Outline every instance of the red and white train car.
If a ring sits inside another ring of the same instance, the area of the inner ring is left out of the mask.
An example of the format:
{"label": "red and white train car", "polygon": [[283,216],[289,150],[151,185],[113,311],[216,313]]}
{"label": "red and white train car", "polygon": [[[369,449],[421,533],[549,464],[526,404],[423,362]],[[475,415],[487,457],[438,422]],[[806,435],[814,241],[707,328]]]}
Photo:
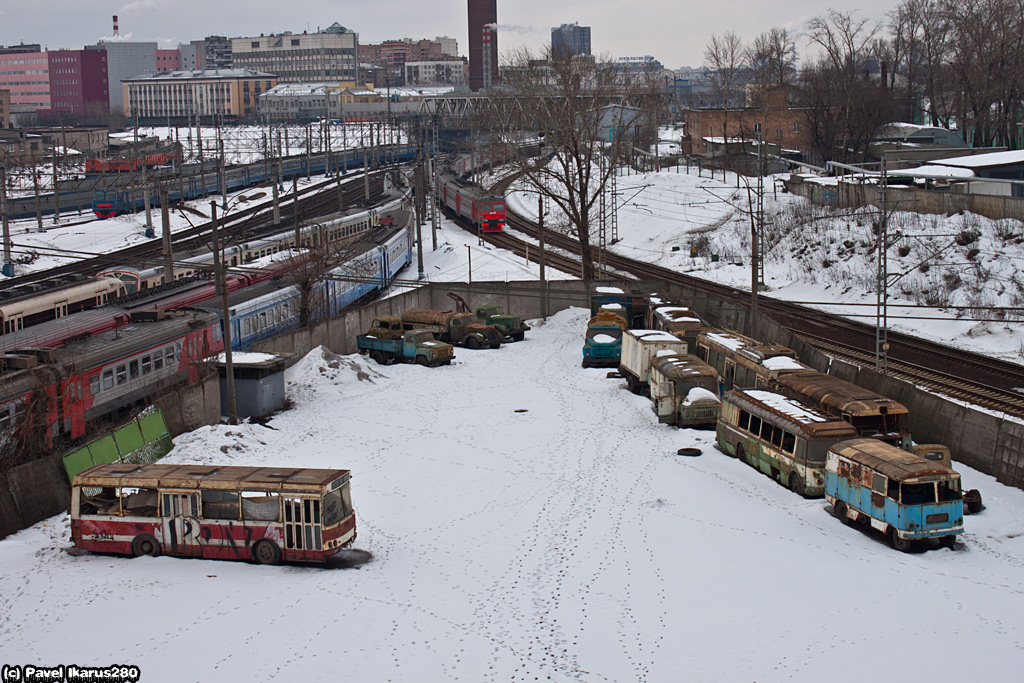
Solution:
{"label": "red and white train car", "polygon": [[469,221],[480,230],[489,233],[503,232],[506,220],[506,207],[504,198],[479,187],[461,184],[454,176],[440,174],[437,181],[437,192],[442,204],[455,214]]}
{"label": "red and white train car", "polygon": [[168,313],[144,312],[133,313],[128,324],[93,335],[86,339],[57,348],[12,351],[0,356],[0,439],[12,452],[31,440],[52,445],[60,439],[73,440],[87,435],[87,424],[123,409],[147,404],[154,395],[169,387],[200,381],[199,362],[223,350],[223,341],[217,315],[207,312],[187,309]]}

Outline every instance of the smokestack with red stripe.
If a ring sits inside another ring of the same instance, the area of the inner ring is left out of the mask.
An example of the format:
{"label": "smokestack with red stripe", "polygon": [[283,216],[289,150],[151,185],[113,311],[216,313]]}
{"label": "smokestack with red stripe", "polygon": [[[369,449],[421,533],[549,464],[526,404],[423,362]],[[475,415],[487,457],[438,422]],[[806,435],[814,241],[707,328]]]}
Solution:
{"label": "smokestack with red stripe", "polygon": [[113,35],[115,36],[119,36],[118,18],[117,15],[113,15]]}

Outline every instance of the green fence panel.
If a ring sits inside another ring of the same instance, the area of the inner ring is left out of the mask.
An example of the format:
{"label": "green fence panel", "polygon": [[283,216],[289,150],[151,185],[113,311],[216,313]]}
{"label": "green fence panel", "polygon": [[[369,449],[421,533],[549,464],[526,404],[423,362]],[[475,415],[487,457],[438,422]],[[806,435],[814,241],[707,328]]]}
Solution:
{"label": "green fence panel", "polygon": [[138,421],[140,425],[143,437],[148,442],[152,442],[170,436],[168,429],[161,410],[155,410],[153,412],[140,417]]}
{"label": "green fence panel", "polygon": [[114,431],[90,443],[84,447],[64,456],[64,465],[70,481],[80,472],[94,465],[117,462],[144,464],[155,462],[168,453],[174,446],[161,410],[156,409],[133,420]]}
{"label": "green fence panel", "polygon": [[75,475],[95,465],[92,459],[88,446],[87,446],[63,456],[63,462],[69,481],[72,481]]}
{"label": "green fence panel", "polygon": [[88,444],[88,446],[95,464],[101,464],[117,462],[120,460],[120,454],[115,440],[112,434],[109,434]]}
{"label": "green fence panel", "polygon": [[112,433],[117,444],[119,453],[121,456],[141,449],[145,444],[138,422],[134,420],[133,421],[120,427]]}

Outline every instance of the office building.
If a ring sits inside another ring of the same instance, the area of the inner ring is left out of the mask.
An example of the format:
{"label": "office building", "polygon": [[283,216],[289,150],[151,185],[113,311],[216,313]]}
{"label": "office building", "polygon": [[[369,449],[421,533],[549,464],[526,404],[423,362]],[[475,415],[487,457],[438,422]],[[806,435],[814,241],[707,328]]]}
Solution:
{"label": "office building", "polygon": [[275,74],[281,83],[324,82],[355,83],[358,79],[357,67],[358,35],[336,22],[322,32],[295,34],[289,32],[266,36],[231,39],[232,62],[234,67]]}
{"label": "office building", "polygon": [[109,104],[111,112],[124,112],[125,107],[123,83],[129,79],[142,74],[157,71],[157,42],[131,42],[116,40],[114,41],[101,41],[95,45],[86,46],[85,50],[106,51],[109,92]]}
{"label": "office building", "polygon": [[257,112],[259,96],[277,85],[277,77],[271,74],[242,68],[145,74],[128,79],[123,84],[123,98],[127,105],[125,113],[144,121],[159,122],[168,119],[184,119],[195,115],[207,119],[255,119]]}
{"label": "office building", "polygon": [[551,30],[551,47],[554,54],[566,52],[572,55],[591,55],[591,27],[575,24],[564,24]]}

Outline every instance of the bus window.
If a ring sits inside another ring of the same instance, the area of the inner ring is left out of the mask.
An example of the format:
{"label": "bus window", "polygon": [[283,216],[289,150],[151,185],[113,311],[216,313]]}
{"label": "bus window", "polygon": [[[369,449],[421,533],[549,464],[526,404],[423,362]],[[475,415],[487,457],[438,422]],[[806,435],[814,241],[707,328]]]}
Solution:
{"label": "bus window", "polygon": [[280,506],[279,495],[274,492],[241,492],[241,507],[243,520],[276,521],[280,521]]}
{"label": "bus window", "polygon": [[120,490],[121,505],[123,513],[127,516],[141,516],[154,517],[158,516],[158,494],[156,488],[143,488],[125,487]]}
{"label": "bus window", "polygon": [[905,505],[934,503],[936,500],[935,487],[933,483],[913,484],[905,483],[901,485],[901,503]]}
{"label": "bus window", "polygon": [[872,490],[879,493],[884,493],[886,489],[886,478],[882,475],[878,473],[873,473]]}
{"label": "bus window", "polygon": [[893,479],[888,479],[887,484],[886,496],[891,499],[898,501],[899,499],[899,482]]}
{"label": "bus window", "polygon": [[202,510],[203,517],[207,519],[239,520],[239,494],[235,491],[203,490],[201,494]]}
{"label": "bus window", "polygon": [[784,433],[782,429],[778,427],[774,427],[772,435],[771,440],[772,445],[777,448],[781,449],[782,443],[783,433]]}
{"label": "bus window", "polygon": [[759,435],[761,430],[761,418],[756,416],[751,416],[749,430],[752,434]]}
{"label": "bus window", "polygon": [[795,441],[796,436],[789,432],[784,431],[783,434],[782,444],[781,448],[785,453],[792,454],[794,453]]}
{"label": "bus window", "polygon": [[105,514],[115,514],[118,509],[118,498],[115,488],[111,487],[104,487],[98,490],[90,491],[83,488],[81,492],[79,514],[83,516]]}
{"label": "bus window", "polygon": [[740,429],[747,430],[749,431],[750,415],[747,411],[741,410],[739,418],[739,425]]}
{"label": "bus window", "polygon": [[938,497],[940,502],[944,502],[953,501],[961,499],[960,480],[956,480],[943,481],[937,482],[938,490]]}

